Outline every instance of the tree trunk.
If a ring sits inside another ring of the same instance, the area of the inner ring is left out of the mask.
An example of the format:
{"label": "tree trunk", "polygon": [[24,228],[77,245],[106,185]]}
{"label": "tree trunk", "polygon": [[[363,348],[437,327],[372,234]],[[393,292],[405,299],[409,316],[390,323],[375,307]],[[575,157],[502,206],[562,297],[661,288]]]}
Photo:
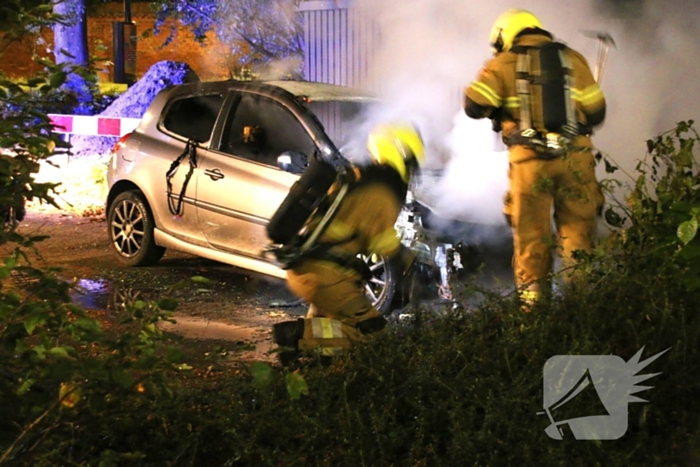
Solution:
{"label": "tree trunk", "polygon": [[[87,32],[87,23],[86,0],[63,0],[54,4],[53,12],[64,17],[64,24],[56,24],[53,29],[54,33],[54,56],[57,64],[65,64],[67,68],[72,65],[87,67],[89,63]],[[78,107],[84,106],[92,97],[86,81],[83,77],[75,73],[70,73],[63,88],[74,94],[78,100]]]}

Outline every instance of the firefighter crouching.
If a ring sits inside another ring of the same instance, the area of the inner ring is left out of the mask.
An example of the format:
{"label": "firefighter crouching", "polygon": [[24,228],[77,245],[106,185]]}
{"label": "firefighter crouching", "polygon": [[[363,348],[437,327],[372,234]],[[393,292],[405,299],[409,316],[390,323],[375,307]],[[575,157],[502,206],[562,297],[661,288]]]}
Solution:
{"label": "firefighter crouching", "polygon": [[465,89],[465,113],[472,118],[491,118],[495,131],[501,131],[504,143],[508,146],[510,189],[505,198],[504,211],[513,229],[515,281],[526,309],[548,289],[546,280],[552,268],[551,211],[552,207],[565,270],[571,265],[573,250],[591,250],[597,226],[597,215],[604,199],[595,176],[595,164],[590,136],[593,128],[604,121],[606,108],[605,99],[585,59],[581,54],[554,40],[552,34],[545,30],[537,17],[525,10],[509,9],[496,20],[491,33],[491,43],[495,56],[487,62],[475,81]]}
{"label": "firefighter crouching", "polygon": [[[299,351],[320,351],[321,356],[330,356],[350,347],[365,335],[382,330],[386,324],[385,318],[373,305],[365,293],[364,286],[370,275],[367,264],[356,255],[379,254],[398,264],[399,271],[409,272],[414,260],[413,254],[399,242],[394,226],[405,200],[410,177],[424,159],[423,143],[417,131],[411,125],[381,126],[374,129],[367,140],[371,164],[355,168],[356,178],[350,183],[331,220],[313,247],[303,254],[287,268],[287,287],[297,296],[311,305],[306,318],[276,324],[273,329],[274,340],[280,346],[293,348]],[[329,191],[328,202],[332,202],[339,192],[336,183]],[[315,214],[309,222],[312,231],[315,224],[321,223],[321,214]]]}

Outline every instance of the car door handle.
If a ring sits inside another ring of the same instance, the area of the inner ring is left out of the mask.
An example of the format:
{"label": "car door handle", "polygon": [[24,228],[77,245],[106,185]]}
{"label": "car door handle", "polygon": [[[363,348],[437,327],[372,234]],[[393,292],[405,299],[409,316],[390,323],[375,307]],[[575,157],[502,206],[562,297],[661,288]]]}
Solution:
{"label": "car door handle", "polygon": [[224,174],[222,173],[220,169],[216,168],[217,169],[209,169],[205,170],[205,175],[209,176],[213,181],[219,180],[224,178]]}

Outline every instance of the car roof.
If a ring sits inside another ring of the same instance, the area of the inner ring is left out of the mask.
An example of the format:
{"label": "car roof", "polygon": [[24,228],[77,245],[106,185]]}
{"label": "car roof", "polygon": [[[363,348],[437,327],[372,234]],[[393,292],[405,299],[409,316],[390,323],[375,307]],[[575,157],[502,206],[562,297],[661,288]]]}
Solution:
{"label": "car roof", "polygon": [[304,97],[312,101],[338,100],[353,101],[363,101],[376,99],[376,96],[370,92],[350,87],[316,82],[285,80],[274,80],[272,81],[262,81],[261,83],[279,87],[283,89],[297,97]]}
{"label": "car roof", "polygon": [[246,89],[250,90],[257,89],[264,92],[273,93],[285,92],[298,99],[309,102],[318,101],[373,101],[377,99],[371,92],[350,87],[316,82],[288,80],[264,80],[250,81],[226,80],[224,81],[204,81],[187,83],[171,87],[168,94],[195,91],[223,91],[233,89]]}

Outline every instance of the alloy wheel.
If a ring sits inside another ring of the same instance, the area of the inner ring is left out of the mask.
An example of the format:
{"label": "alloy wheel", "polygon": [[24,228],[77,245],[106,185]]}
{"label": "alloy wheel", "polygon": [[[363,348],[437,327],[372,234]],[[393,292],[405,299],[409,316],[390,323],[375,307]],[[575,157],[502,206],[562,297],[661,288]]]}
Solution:
{"label": "alloy wheel", "polygon": [[126,199],[119,202],[114,208],[114,213],[110,227],[111,231],[111,237],[115,247],[119,254],[128,258],[133,257],[141,251],[143,244],[145,232],[145,216],[139,205],[130,200]]}
{"label": "alloy wheel", "polygon": [[375,305],[379,308],[381,308],[386,300],[389,292],[388,287],[388,278],[386,261],[382,256],[376,255],[364,256],[363,254],[362,258],[366,263],[370,270],[371,274],[370,280],[366,282],[365,287],[366,294]]}

